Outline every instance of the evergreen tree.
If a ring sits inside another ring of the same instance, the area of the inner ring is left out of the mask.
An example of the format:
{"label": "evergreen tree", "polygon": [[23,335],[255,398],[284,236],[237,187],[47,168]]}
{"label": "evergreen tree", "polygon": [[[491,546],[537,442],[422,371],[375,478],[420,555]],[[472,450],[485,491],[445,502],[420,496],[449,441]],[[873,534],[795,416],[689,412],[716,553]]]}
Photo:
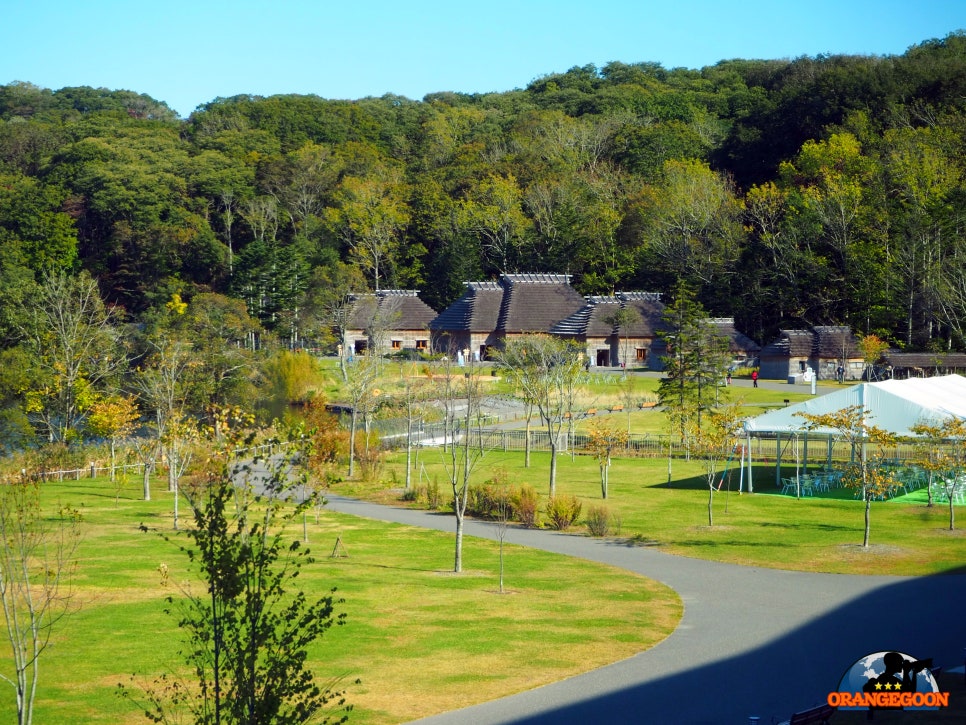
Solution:
{"label": "evergreen tree", "polygon": [[694,295],[693,291],[684,284],[678,284],[673,304],[666,308],[664,319],[667,329],[658,333],[667,345],[668,353],[662,358],[666,372],[660,383],[658,391],[661,404],[666,408],[673,425],[684,438],[691,423],[700,430],[702,414],[720,403],[722,383],[729,363],[728,342],[720,333]]}

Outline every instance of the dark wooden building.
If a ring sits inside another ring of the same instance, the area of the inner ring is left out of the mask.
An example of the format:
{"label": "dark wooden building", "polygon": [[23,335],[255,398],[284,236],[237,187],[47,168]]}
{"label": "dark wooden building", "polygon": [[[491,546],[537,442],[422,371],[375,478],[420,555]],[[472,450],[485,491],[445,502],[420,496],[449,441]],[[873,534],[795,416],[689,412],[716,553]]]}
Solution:
{"label": "dark wooden building", "polygon": [[347,354],[357,354],[370,349],[380,354],[400,353],[405,350],[430,352],[430,338],[429,325],[438,314],[419,298],[417,290],[381,290],[377,292],[354,295],[345,330],[343,345]]}
{"label": "dark wooden building", "polygon": [[576,340],[584,345],[590,364],[599,367],[622,366],[659,370],[663,368],[662,359],[667,349],[658,333],[664,328],[663,318],[664,306],[660,299],[660,293],[644,292],[619,292],[612,296],[590,296],[579,310],[554,325],[550,330],[551,334]]}
{"label": "dark wooden building", "polygon": [[464,294],[430,323],[434,350],[453,355],[462,352],[484,360],[490,348],[501,345],[505,338],[531,333],[549,333],[555,324],[583,307],[585,300],[570,285],[570,276],[558,274],[503,274],[498,281],[467,282]]}

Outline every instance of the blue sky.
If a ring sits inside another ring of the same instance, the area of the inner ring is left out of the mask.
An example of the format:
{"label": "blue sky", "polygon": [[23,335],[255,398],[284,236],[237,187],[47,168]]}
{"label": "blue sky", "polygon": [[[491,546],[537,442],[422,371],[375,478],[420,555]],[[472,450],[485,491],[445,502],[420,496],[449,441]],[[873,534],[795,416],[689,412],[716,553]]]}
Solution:
{"label": "blue sky", "polygon": [[910,46],[966,27],[966,0],[718,0],[490,0],[473,4],[448,1],[320,0],[165,0],[6,0],[0,4],[5,31],[0,48],[0,84],[23,80],[50,89],[80,85],[132,90],[165,102],[183,116],[212,99],[244,93],[266,96],[281,93],[315,94],[327,98],[358,98],[393,93],[417,100],[434,91],[485,92],[523,88],[534,78],[588,64],[657,62],[666,67],[698,68],[731,58],[790,58],[828,53],[901,55]]}

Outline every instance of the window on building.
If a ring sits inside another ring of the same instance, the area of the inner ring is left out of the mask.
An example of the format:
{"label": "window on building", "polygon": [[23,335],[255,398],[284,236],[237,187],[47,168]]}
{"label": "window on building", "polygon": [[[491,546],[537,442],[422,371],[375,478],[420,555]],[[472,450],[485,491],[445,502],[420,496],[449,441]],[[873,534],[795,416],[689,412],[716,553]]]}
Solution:
{"label": "window on building", "polygon": [[391,346],[392,350],[401,350],[402,348],[402,341],[398,340],[392,340],[391,342]]}
{"label": "window on building", "polygon": [[426,350],[428,347],[428,341],[424,339],[420,340],[416,340],[415,344],[416,350]]}
{"label": "window on building", "polygon": [[636,348],[636,359],[638,362],[642,362],[646,361],[647,357],[647,348]]}

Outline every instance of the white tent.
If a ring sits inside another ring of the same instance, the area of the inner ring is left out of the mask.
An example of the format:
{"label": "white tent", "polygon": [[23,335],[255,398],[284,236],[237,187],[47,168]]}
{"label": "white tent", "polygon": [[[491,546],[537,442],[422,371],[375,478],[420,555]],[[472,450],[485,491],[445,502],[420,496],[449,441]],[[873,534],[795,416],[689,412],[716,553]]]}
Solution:
{"label": "white tent", "polygon": [[[949,375],[939,377],[896,380],[859,384],[746,420],[743,429],[750,434],[758,432],[798,432],[806,430],[806,421],[799,413],[820,414],[830,413],[854,406],[864,406],[869,413],[869,424],[901,436],[912,435],[911,428],[920,422],[937,422],[950,417],[966,417],[966,378],[958,375]],[[835,432],[816,428],[814,432],[826,434]]]}
{"label": "white tent", "polygon": [[[750,438],[757,433],[792,434],[806,433],[807,420],[799,414],[826,414],[854,406],[863,406],[868,412],[868,423],[900,436],[912,436],[912,427],[921,422],[936,424],[950,417],[966,418],[966,378],[957,374],[937,377],[864,383],[852,386],[746,420],[744,426],[750,449]],[[834,435],[835,430],[816,428],[808,432],[819,436]]]}

